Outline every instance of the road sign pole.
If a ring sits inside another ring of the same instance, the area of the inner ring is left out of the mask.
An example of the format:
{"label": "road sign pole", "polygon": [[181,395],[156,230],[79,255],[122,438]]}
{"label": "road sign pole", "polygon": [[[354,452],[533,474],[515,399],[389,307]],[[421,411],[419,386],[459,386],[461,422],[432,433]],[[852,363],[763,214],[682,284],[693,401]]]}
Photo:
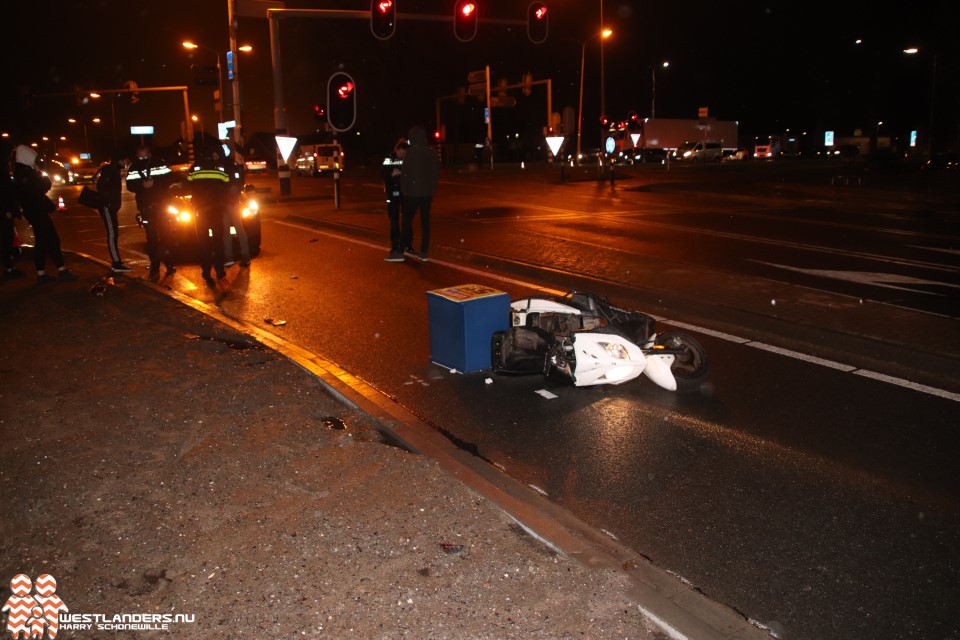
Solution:
{"label": "road sign pole", "polygon": [[493,170],[493,150],[492,127],[491,91],[490,70],[489,65],[485,65],[485,72],[486,96],[486,105],[488,117],[486,118],[487,132],[487,139],[489,143],[490,169]]}

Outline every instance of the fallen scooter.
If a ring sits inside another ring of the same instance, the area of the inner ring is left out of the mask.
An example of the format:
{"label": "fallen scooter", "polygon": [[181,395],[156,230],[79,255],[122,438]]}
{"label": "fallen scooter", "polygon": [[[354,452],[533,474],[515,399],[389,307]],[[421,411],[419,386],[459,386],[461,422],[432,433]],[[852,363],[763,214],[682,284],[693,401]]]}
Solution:
{"label": "fallen scooter", "polygon": [[654,333],[655,320],[646,314],[617,307],[605,299],[590,293],[572,292],[561,298],[525,298],[511,302],[511,329],[494,333],[491,344],[492,365],[495,372],[502,374],[526,374],[540,372],[549,378],[560,376],[578,386],[625,383],[644,374],[659,386],[671,391],[696,390],[709,374],[709,363],[703,347],[693,337],[681,332]]}

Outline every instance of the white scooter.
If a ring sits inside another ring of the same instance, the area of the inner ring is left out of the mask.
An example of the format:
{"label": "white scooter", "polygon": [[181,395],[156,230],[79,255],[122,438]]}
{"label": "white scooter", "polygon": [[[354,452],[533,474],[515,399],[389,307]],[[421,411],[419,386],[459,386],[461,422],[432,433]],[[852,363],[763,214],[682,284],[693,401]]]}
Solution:
{"label": "white scooter", "polygon": [[531,373],[539,370],[548,377],[558,373],[578,386],[625,383],[644,374],[659,386],[671,391],[696,389],[707,377],[709,366],[704,348],[689,335],[680,332],[654,333],[655,320],[645,314],[616,307],[604,299],[589,293],[572,292],[561,298],[525,298],[511,302],[511,329],[494,334],[492,342],[493,369],[499,373]]}

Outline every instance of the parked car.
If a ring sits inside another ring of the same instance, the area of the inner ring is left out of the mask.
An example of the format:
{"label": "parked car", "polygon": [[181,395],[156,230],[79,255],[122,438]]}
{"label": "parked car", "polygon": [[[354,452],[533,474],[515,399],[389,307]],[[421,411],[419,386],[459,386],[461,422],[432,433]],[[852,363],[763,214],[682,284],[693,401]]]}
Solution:
{"label": "parked car", "polygon": [[245,159],[245,168],[248,173],[255,173],[268,171],[269,166],[267,160],[261,157],[253,156]]}
{"label": "parked car", "polygon": [[[162,222],[165,226],[161,231],[161,237],[168,248],[177,256],[194,256],[200,248],[198,230],[196,226],[197,214],[192,202],[189,182],[179,181],[169,186],[170,194],[166,209],[166,219]],[[259,206],[254,196],[256,188],[250,184],[246,184],[235,206],[240,208],[243,227],[248,239],[251,257],[259,255],[261,243],[261,224],[259,216]],[[224,229],[235,239],[234,255],[238,255],[239,251],[236,228]],[[208,228],[207,233],[213,234]]]}

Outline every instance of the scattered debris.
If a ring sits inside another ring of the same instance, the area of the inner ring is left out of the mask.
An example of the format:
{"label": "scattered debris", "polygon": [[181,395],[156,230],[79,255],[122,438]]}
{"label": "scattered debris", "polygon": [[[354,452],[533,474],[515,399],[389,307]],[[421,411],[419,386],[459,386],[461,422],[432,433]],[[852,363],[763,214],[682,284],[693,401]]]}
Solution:
{"label": "scattered debris", "polygon": [[541,389],[534,392],[547,399],[554,399],[558,397],[557,395],[550,392],[545,389]]}
{"label": "scattered debris", "polygon": [[282,326],[286,325],[286,320],[276,320],[268,317],[264,317],[263,320],[264,322],[273,326]]}
{"label": "scattered debris", "polygon": [[112,286],[116,286],[116,282],[112,276],[106,276],[97,281],[90,289],[90,293],[96,296],[101,297],[105,295],[108,287]]}
{"label": "scattered debris", "polygon": [[308,241],[310,243],[315,243],[319,241],[319,239],[317,238],[313,238]]}
{"label": "scattered debris", "polygon": [[341,419],[333,416],[328,416],[322,419],[322,424],[329,429],[338,430],[346,430],[347,426],[345,422]]}
{"label": "scattered debris", "polygon": [[440,543],[440,547],[445,553],[452,554],[460,553],[464,550],[464,545],[460,544],[446,543]]}

